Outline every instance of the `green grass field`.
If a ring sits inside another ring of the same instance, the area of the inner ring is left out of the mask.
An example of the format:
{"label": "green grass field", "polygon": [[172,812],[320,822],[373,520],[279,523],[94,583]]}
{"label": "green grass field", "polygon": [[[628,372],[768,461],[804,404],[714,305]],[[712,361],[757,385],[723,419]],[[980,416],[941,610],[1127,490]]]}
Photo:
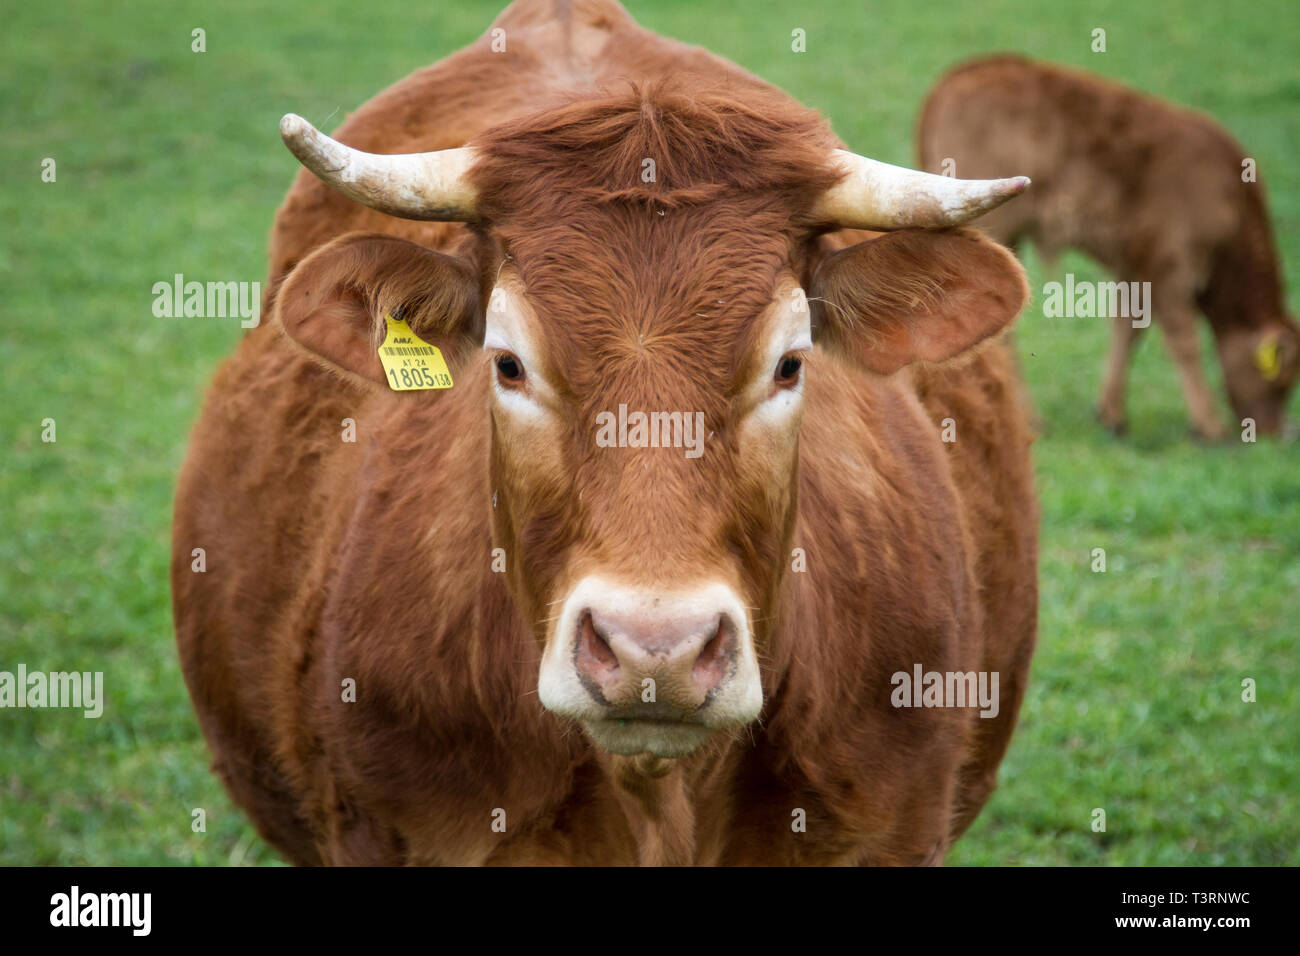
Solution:
{"label": "green grass field", "polygon": [[[472,40],[498,12],[498,2],[304,3],[129,3],[54,0],[7,6],[0,44],[3,178],[0,182],[3,380],[0,386],[0,670],[103,670],[108,703],[99,721],[69,710],[0,710],[0,864],[264,864],[276,861],[213,777],[176,661],[167,580],[173,484],[207,379],[242,334],[237,319],[155,319],[150,287],[173,276],[264,281],[267,229],[297,165],[278,140],[277,119],[291,109],[329,130],[372,94]],[[1300,864],[1300,654],[1300,448],[1268,443],[1203,447],[1191,442],[1173,370],[1157,334],[1148,335],[1134,366],[1130,438],[1114,441],[1091,418],[1108,331],[1098,319],[1046,319],[1033,307],[1020,320],[1018,345],[1043,429],[1035,451],[1043,509],[1041,638],[1030,689],[996,796],[948,859],[951,864]],[[914,114],[930,83],[956,59],[1004,49],[1091,69],[1213,114],[1243,141],[1267,181],[1294,308],[1300,305],[1300,82],[1294,54],[1300,11],[1292,0],[1263,0],[1226,9],[1216,0],[1061,3],[820,0],[702,4],[695,0],[628,3],[643,25],[730,57],[826,113],[852,148],[893,163],[911,163]],[[1034,290],[1065,272],[1101,279],[1094,265],[1075,256],[1051,266],[1026,255]],[[807,30],[808,53],[791,53],[791,29]],[[1106,28],[1108,53],[1089,51],[1093,28]],[[1107,550],[1107,573],[1091,572],[1091,550]],[[207,833],[191,832],[192,809],[206,809]],[[207,52],[191,53],[192,29],[205,29]],[[43,158],[56,159],[57,182],[41,182]],[[1240,699],[1245,677],[1257,681],[1257,703]],[[57,443],[41,441],[43,419],[56,420]],[[1092,809],[1106,810],[1106,833],[1092,832]]]}

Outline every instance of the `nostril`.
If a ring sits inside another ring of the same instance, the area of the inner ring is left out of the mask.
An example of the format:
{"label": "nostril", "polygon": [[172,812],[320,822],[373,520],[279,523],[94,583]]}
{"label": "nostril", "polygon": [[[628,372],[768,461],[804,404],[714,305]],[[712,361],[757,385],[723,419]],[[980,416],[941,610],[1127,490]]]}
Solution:
{"label": "nostril", "polygon": [[598,679],[609,676],[619,669],[619,661],[603,635],[596,628],[590,611],[584,611],[579,622],[576,654],[578,667],[582,671]]}
{"label": "nostril", "polygon": [[711,690],[726,678],[731,668],[734,640],[734,628],[728,616],[722,614],[714,633],[705,645],[693,664],[692,675],[696,681],[706,689]]}

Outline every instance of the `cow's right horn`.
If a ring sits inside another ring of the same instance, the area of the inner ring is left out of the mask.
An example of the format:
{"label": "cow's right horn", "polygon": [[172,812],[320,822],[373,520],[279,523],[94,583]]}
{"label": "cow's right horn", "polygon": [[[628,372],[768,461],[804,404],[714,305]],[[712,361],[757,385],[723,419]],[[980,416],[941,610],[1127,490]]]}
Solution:
{"label": "cow's right horn", "polygon": [[344,145],[322,133],[300,116],[287,113],[280,122],[281,136],[292,153],[321,180],[359,203],[400,218],[436,221],[471,221],[477,219],[476,195],[465,176],[475,159],[472,148],[456,148],[420,153],[383,155],[363,152]]}
{"label": "cow's right horn", "polygon": [[877,230],[908,228],[940,228],[965,223],[1019,195],[1031,183],[1027,177],[990,180],[964,180],[912,170],[884,163],[844,150],[835,150],[833,160],[847,175],[842,181],[824,193],[815,208],[817,217],[844,227]]}

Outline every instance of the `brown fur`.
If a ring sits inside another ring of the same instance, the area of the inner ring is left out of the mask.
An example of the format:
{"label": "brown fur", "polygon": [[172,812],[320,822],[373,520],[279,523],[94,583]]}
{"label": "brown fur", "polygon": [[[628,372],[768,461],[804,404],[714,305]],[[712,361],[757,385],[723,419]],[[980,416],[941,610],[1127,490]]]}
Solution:
{"label": "brown fur", "polygon": [[[1179,371],[1193,426],[1206,439],[1226,435],[1201,368],[1197,313],[1210,320],[1229,398],[1238,418],[1252,417],[1263,435],[1280,432],[1288,398],[1300,373],[1300,329],[1286,311],[1276,248],[1266,211],[1263,182],[1242,182],[1242,162],[1249,154],[1215,121],[1100,78],[1012,56],[998,56],[958,66],[941,79],[924,104],[918,135],[921,167],[938,172],[945,157],[955,160],[957,176],[978,178],[1025,174],[1034,182],[1025,198],[994,211],[979,222],[982,229],[1013,248],[1023,238],[1031,239],[1049,258],[1064,248],[1080,248],[1124,282],[1151,282],[1155,322],[1161,326]],[[1127,368],[1141,330],[1118,316],[1098,413],[1108,427],[1124,429]],[[1255,360],[1261,346],[1277,348],[1278,373],[1265,378]]]}
{"label": "brown fur", "polygon": [[[883,376],[868,370],[880,356],[925,347],[950,353],[1005,326],[1025,301],[1023,272],[1003,250],[967,231],[889,236],[933,281],[844,258],[871,281],[842,276],[833,253],[870,234],[825,234],[807,210],[834,177],[822,161],[835,139],[816,116],[727,62],[642,30],[614,2],[516,3],[501,14],[509,53],[490,53],[487,38],[384,92],[347,121],[337,138],[382,153],[475,144],[484,155],[475,171],[488,221],[474,227],[396,220],[353,204],[301,172],[275,221],[270,260],[274,322],[252,331],[216,375],[176,495],[172,584],[181,661],[218,773],[264,836],[294,863],[584,864],[937,863],[986,801],[1016,719],[1035,639],[1037,518],[1023,405],[1007,348],[996,336],[951,361]],[[652,583],[723,569],[752,605],[766,700],[762,720],[677,761],[609,756],[538,704],[536,685],[546,619],[565,582],[587,567],[614,567]],[[787,472],[739,441],[734,389],[751,365],[757,327],[783,269],[809,289],[823,346],[810,360],[797,456]],[[484,296],[505,264],[516,270],[546,328],[544,362],[567,402],[555,444],[512,445],[489,410],[490,361],[480,353]],[[704,410],[715,436],[699,463],[645,449],[601,457],[591,446],[591,413],[617,405]],[[378,384],[372,349],[381,310],[395,306],[450,358],[456,386],[443,392],[393,393]],[[1001,715],[982,721],[973,710],[892,708],[889,675],[919,662],[933,670],[999,670]],[[639,181],[642,157],[658,157],[657,183]],[[808,573],[790,573],[791,548],[807,550]],[[958,442],[941,443],[938,422],[957,420]],[[207,549],[207,573],[190,571],[193,547]],[[492,547],[507,552],[507,574],[490,571]],[[339,441],[343,418],[357,422],[357,443]],[[356,680],[357,702],[340,702],[343,679]],[[807,814],[807,832],[791,831],[797,810]],[[505,811],[506,832],[491,829],[495,810]],[[884,335],[903,320],[911,335]]]}

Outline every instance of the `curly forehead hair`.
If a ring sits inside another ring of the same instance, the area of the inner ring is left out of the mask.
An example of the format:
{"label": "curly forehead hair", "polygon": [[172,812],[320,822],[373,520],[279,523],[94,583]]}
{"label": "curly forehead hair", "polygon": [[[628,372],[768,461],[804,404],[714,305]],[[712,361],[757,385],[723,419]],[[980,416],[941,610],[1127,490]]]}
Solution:
{"label": "curly forehead hair", "polygon": [[820,114],[795,104],[780,91],[747,90],[743,100],[725,90],[684,90],[670,81],[638,86],[598,98],[570,99],[549,110],[492,129],[473,142],[480,156],[472,171],[484,220],[480,229],[505,245],[529,293],[556,334],[551,342],[558,350],[600,355],[605,360],[644,358],[646,353],[672,351],[682,363],[717,369],[728,366],[754,317],[770,303],[775,274],[817,224],[806,218],[811,205],[843,175],[827,163],[838,143]]}

